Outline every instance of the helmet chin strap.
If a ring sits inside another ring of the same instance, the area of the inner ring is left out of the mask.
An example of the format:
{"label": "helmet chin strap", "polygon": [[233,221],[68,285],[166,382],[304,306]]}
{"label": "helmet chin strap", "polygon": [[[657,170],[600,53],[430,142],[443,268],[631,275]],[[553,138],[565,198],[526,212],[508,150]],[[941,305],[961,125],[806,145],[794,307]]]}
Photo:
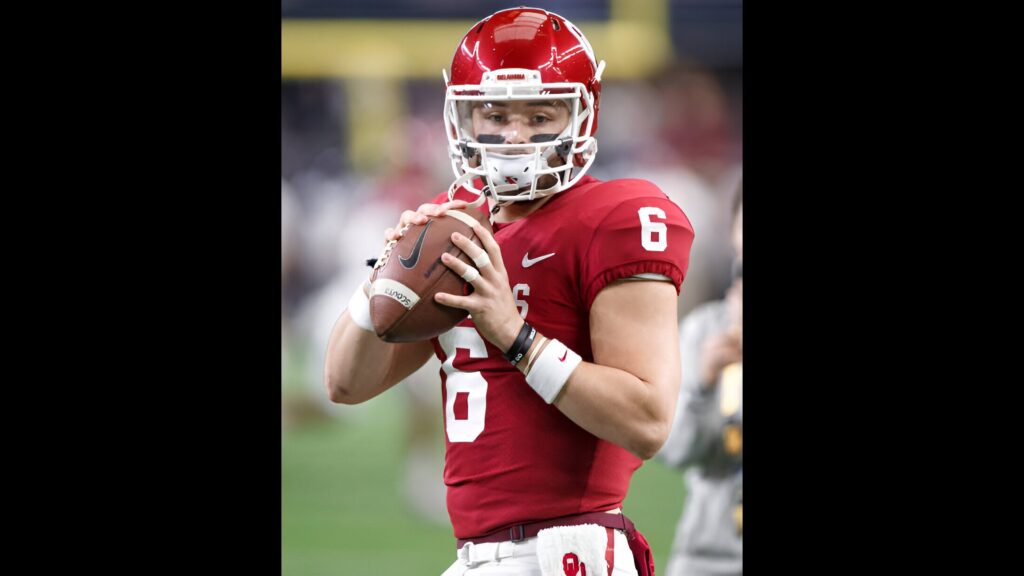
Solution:
{"label": "helmet chin strap", "polygon": [[[467,181],[473,179],[477,175],[467,172],[458,178],[449,186],[448,193],[449,202],[454,200],[455,192]],[[482,193],[478,195],[477,199],[467,204],[467,208],[475,208],[479,206],[485,201],[488,196],[493,196],[493,193],[487,185],[482,189]],[[503,204],[501,204],[496,201],[495,205],[490,211],[490,215],[493,217]]]}
{"label": "helmet chin strap", "polygon": [[[490,186],[484,186],[481,194],[478,194],[477,199],[467,204],[467,208],[475,208],[479,206],[489,197],[495,198],[495,203],[490,209],[490,216],[493,217],[502,207],[514,203],[511,201],[498,201],[495,197],[493,192]],[[467,181],[477,176],[471,173],[465,173],[458,178],[449,186],[448,193],[449,202],[454,200],[455,192]],[[560,179],[555,185],[560,186]]]}
{"label": "helmet chin strap", "polygon": [[[466,182],[477,176],[471,172],[466,172],[457,178],[449,187],[447,194],[450,202],[454,199],[455,192]],[[476,200],[468,204],[468,207],[478,207],[485,199],[485,195],[488,189],[485,189],[485,194],[480,194]]]}

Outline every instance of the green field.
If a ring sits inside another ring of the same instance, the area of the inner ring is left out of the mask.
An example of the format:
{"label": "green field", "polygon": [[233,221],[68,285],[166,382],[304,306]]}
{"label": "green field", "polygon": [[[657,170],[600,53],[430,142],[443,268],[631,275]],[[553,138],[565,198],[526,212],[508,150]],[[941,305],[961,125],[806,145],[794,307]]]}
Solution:
{"label": "green field", "polygon": [[[377,576],[440,575],[454,560],[454,541],[450,526],[440,527],[421,519],[406,506],[402,491],[402,446],[406,431],[404,427],[405,403],[400,391],[393,390],[354,410],[354,416],[291,428],[282,435],[282,576],[372,575]],[[663,569],[683,500],[680,475],[657,462],[648,462],[635,474],[624,508],[652,544],[659,572]]]}

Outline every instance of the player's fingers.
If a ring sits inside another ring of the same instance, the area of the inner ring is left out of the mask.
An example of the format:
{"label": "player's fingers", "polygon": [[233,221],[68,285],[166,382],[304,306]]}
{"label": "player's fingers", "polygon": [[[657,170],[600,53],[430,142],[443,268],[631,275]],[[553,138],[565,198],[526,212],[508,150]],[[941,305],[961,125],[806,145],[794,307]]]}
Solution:
{"label": "player's fingers", "polygon": [[402,214],[400,220],[399,227],[407,226],[413,224],[420,225],[426,223],[429,219],[426,215],[417,211],[405,210]]}
{"label": "player's fingers", "polygon": [[492,262],[487,252],[460,233],[454,232],[451,237],[454,244],[470,257],[476,267],[481,273],[485,273],[485,269],[491,266]]}
{"label": "player's fingers", "polygon": [[478,269],[447,253],[442,254],[442,255],[442,262],[466,281],[474,285],[480,277],[480,273]]}
{"label": "player's fingers", "polygon": [[429,220],[426,216],[411,210],[404,210],[401,215],[397,226],[393,228],[387,228],[385,231],[385,238],[387,241],[398,240],[404,235],[410,225],[420,225],[424,224]]}
{"label": "player's fingers", "polygon": [[434,297],[437,302],[443,305],[459,308],[473,312],[470,297],[466,296],[458,296],[446,293],[438,292]]}
{"label": "player's fingers", "polygon": [[480,272],[474,267],[470,266],[465,269],[462,275],[463,280],[471,284],[480,278]]}
{"label": "player's fingers", "polygon": [[436,216],[439,205],[431,203],[424,203],[419,206],[416,210],[416,212],[422,215],[431,216]]}
{"label": "player's fingers", "polygon": [[385,239],[389,241],[397,241],[401,239],[407,231],[409,227],[409,224],[403,225],[400,224],[398,228],[389,228],[385,230]]}
{"label": "player's fingers", "polygon": [[417,212],[425,216],[438,217],[443,216],[446,211],[452,209],[461,208],[465,206],[467,202],[460,200],[451,201],[440,204],[426,203],[421,205],[417,208]]}
{"label": "player's fingers", "polygon": [[500,248],[492,234],[479,224],[474,224],[472,229],[477,237],[479,237],[483,246],[490,258],[496,269],[505,270],[502,258]]}
{"label": "player's fingers", "polygon": [[467,202],[463,200],[451,200],[453,201],[446,202],[440,205],[438,205],[439,209],[439,215],[443,215],[446,211],[454,209],[461,209],[467,206]]}

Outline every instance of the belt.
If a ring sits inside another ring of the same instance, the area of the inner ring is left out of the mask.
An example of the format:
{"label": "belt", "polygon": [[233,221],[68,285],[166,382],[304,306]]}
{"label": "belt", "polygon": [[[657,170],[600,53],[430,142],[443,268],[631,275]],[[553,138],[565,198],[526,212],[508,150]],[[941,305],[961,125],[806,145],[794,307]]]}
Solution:
{"label": "belt", "polygon": [[518,542],[536,536],[540,530],[557,526],[568,526],[584,524],[596,524],[600,526],[622,530],[628,534],[635,530],[634,523],[621,513],[611,514],[604,512],[594,512],[567,516],[531,523],[516,524],[482,536],[457,540],[457,549],[468,543],[478,544],[509,541]]}

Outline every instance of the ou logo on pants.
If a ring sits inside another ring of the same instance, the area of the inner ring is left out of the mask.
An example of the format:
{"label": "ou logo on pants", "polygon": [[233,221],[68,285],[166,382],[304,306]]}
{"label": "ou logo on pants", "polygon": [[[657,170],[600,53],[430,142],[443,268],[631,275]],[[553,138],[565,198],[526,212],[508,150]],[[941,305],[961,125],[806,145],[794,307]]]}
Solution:
{"label": "ou logo on pants", "polygon": [[562,560],[564,576],[586,576],[587,572],[586,571],[585,564],[580,563],[577,555],[573,553],[566,553]]}

